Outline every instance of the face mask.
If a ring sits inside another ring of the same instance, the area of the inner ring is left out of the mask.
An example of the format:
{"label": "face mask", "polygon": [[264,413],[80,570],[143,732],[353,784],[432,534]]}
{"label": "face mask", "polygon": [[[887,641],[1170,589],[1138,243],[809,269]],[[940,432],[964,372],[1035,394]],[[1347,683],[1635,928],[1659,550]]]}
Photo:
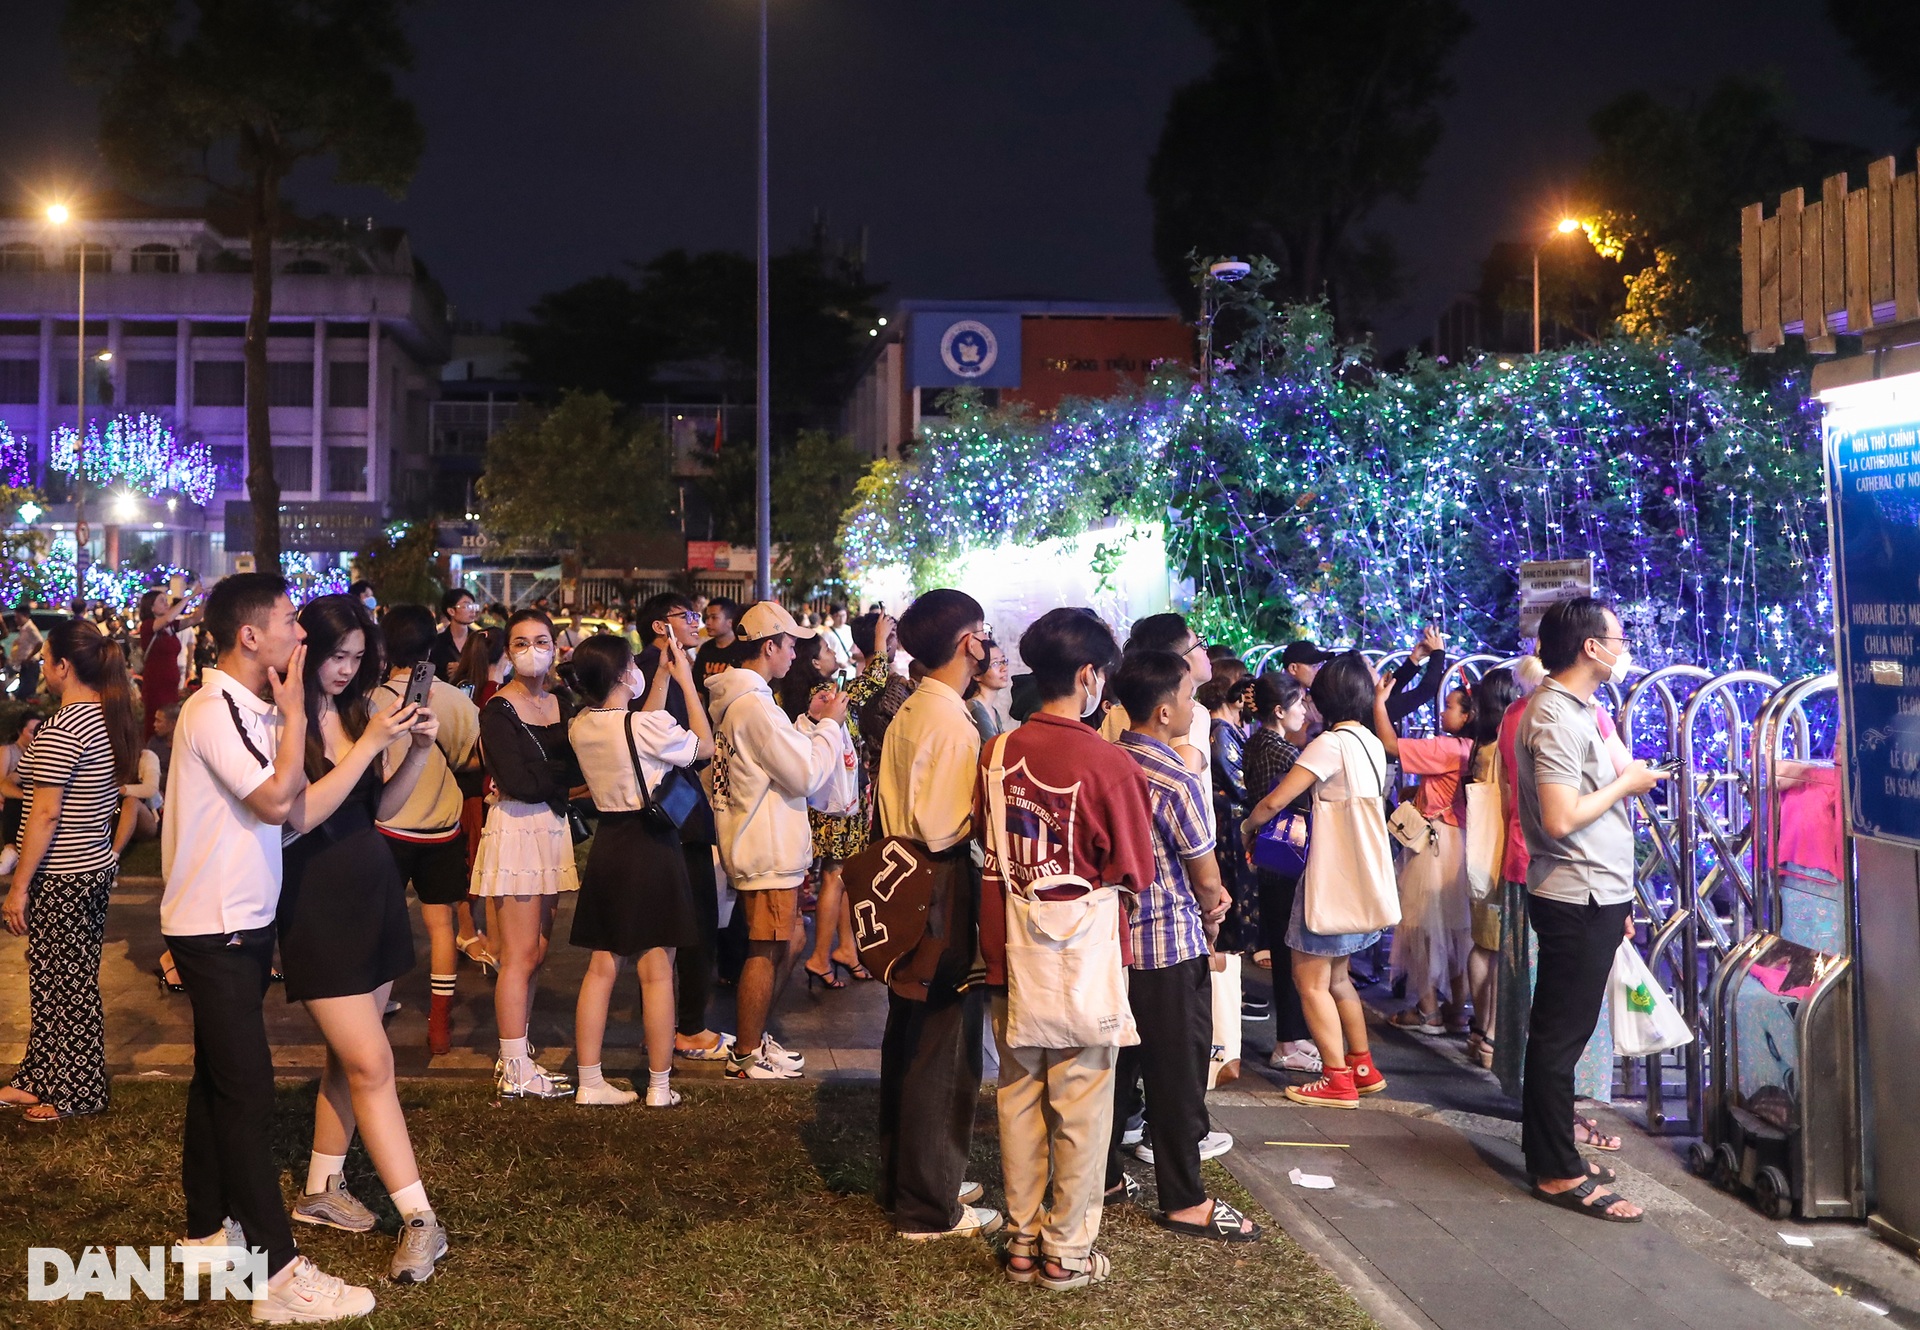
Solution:
{"label": "face mask", "polygon": [[1096,675],[1094,681],[1094,686],[1088,695],[1083,706],[1082,719],[1090,718],[1099,707],[1104,682]]}
{"label": "face mask", "polygon": [[630,667],[624,683],[632,695],[636,697],[642,696],[646,690],[646,682],[643,673],[635,663]]}
{"label": "face mask", "polygon": [[515,673],[524,678],[543,678],[551,668],[554,657],[553,649],[542,649],[529,647],[512,652],[511,657]]}
{"label": "face mask", "polygon": [[377,599],[371,595],[363,598],[363,604],[370,612],[377,609]]}
{"label": "face mask", "polygon": [[1607,681],[1617,687],[1625,686],[1633,664],[1631,651],[1624,645],[1616,656],[1609,668]]}

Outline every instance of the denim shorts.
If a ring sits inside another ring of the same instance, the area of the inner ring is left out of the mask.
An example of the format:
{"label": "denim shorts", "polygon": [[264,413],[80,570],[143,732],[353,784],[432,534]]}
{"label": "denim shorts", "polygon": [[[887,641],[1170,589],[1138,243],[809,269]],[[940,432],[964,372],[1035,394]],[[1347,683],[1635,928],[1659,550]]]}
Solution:
{"label": "denim shorts", "polygon": [[1303,882],[1294,895],[1292,911],[1285,941],[1290,950],[1313,956],[1331,958],[1349,956],[1366,950],[1376,944],[1382,936],[1381,932],[1357,934],[1321,935],[1308,930],[1304,923],[1304,904],[1306,893]]}

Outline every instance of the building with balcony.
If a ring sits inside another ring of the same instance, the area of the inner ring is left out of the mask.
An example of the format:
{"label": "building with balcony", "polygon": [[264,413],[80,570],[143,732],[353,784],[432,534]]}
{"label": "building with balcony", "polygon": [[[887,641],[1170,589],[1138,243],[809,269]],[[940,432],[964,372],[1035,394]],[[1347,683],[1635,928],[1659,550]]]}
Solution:
{"label": "building with balcony", "polygon": [[[56,227],[39,215],[0,217],[0,421],[30,446],[32,481],[57,500],[65,496],[64,478],[47,470],[49,437],[79,420],[81,332],[78,316],[81,270],[84,265],[88,421],[130,412],[158,415],[181,439],[206,443],[218,468],[218,493],[204,511],[183,502],[134,514],[127,500],[93,513],[95,522],[123,520],[173,544],[166,556],[214,577],[228,571],[232,556],[252,547],[246,475],[244,339],[253,290],[248,243],[203,214],[120,206]],[[366,221],[277,245],[268,388],[275,474],[281,489],[283,546],[328,562],[363,547],[369,535],[394,517],[426,515],[430,497],[429,412],[450,347],[444,298],[415,262],[405,232]],[[56,502],[46,520],[71,532],[72,504]],[[93,556],[104,558],[109,543],[103,528],[93,527]]]}

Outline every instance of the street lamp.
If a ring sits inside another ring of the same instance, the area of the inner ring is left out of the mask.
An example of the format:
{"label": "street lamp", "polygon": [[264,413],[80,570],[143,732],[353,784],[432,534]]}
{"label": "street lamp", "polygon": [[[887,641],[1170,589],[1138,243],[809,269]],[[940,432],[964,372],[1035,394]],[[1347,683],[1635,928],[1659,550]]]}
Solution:
{"label": "street lamp", "polygon": [[1210,264],[1203,280],[1203,299],[1200,325],[1202,334],[1202,381],[1210,396],[1213,367],[1212,340],[1212,329],[1217,310],[1217,285],[1237,283],[1249,275],[1251,268],[1247,262],[1236,259],[1225,259]]}
{"label": "street lamp", "polygon": [[769,178],[768,90],[769,86],[768,0],[760,0],[759,14],[757,282],[756,463],[756,599],[771,599],[770,412],[771,407],[770,320]]}
{"label": "street lamp", "polygon": [[[1537,355],[1541,350],[1540,289],[1540,257],[1541,243],[1537,240],[1532,247],[1532,352]],[[1581,223],[1573,217],[1564,217],[1556,224],[1555,234],[1565,235],[1581,229]],[[1550,240],[1554,237],[1550,235],[1546,238]]]}
{"label": "street lamp", "polygon": [[[87,257],[84,240],[75,236],[78,275],[77,368],[76,398],[77,422],[74,452],[74,496],[76,547],[75,564],[75,598],[84,596],[89,534],[85,519],[85,483],[81,461],[85,444],[87,359],[85,347],[85,280]],[[72,220],[72,213],[65,204],[55,203],[46,208],[47,221],[56,228],[65,228]],[[102,355],[102,360],[111,359],[109,352]]]}

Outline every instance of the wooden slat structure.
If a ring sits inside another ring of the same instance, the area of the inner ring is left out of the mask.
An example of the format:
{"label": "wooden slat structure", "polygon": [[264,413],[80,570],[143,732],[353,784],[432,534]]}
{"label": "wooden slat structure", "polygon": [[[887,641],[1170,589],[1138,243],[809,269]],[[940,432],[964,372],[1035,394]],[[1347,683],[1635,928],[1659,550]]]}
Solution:
{"label": "wooden slat structure", "polygon": [[1777,211],[1768,217],[1763,203],[1750,204],[1741,213],[1742,319],[1750,350],[1769,351],[1781,346],[1788,336],[1803,335],[1811,352],[1830,355],[1837,350],[1836,335],[1864,336],[1883,346],[1902,342],[1889,331],[1911,324],[1912,341],[1920,343],[1920,173],[1900,175],[1892,156],[1869,163],[1867,185],[1851,190],[1845,172],[1825,179],[1819,199],[1808,203],[1799,187],[1782,193]]}

